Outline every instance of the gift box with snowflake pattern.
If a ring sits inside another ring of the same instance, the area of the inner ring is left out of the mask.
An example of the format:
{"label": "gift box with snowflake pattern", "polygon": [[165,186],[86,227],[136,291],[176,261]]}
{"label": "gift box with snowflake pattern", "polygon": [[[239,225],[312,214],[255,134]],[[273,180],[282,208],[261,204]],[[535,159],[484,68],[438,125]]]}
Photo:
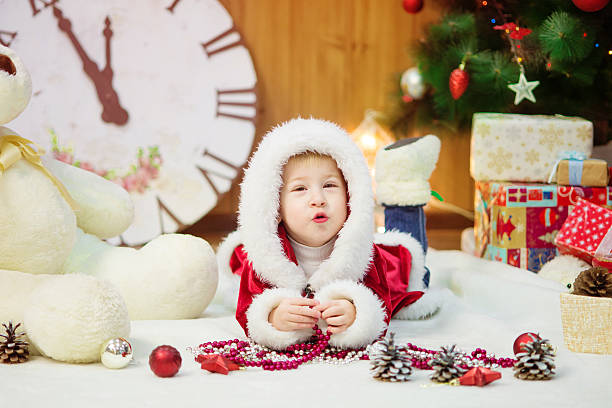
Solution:
{"label": "gift box with snowflake pattern", "polygon": [[565,152],[576,152],[590,157],[593,145],[593,127],[591,121],[576,117],[490,113],[477,113],[473,115],[472,127],[470,169],[472,177],[479,181],[493,180],[531,182],[546,182],[558,159]]}
{"label": "gift box with snowflake pattern", "polygon": [[566,219],[581,198],[603,206],[612,206],[612,191],[611,187],[595,188],[565,186],[531,183],[490,182],[476,182],[475,206],[475,222],[474,226],[476,245],[476,255],[533,271],[538,272],[543,264],[557,255],[558,251],[554,240]]}

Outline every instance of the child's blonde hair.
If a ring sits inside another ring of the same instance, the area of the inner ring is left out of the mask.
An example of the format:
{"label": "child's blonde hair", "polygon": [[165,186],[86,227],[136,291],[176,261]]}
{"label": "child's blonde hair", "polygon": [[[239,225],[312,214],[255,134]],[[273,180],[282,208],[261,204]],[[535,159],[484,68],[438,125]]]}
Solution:
{"label": "child's blonde hair", "polygon": [[[344,174],[333,157],[327,154],[322,153],[313,151],[305,151],[294,155],[290,157],[285,165],[290,162],[296,163],[297,164],[316,165],[321,162],[327,160],[331,160],[335,163],[346,186],[347,184]],[[348,189],[347,191],[347,202],[348,200]]]}
{"label": "child's blonde hair", "polygon": [[309,165],[313,165],[325,160],[330,159],[336,161],[329,155],[312,151],[306,151],[292,156],[288,160],[288,162],[291,161],[295,163],[301,163]]}

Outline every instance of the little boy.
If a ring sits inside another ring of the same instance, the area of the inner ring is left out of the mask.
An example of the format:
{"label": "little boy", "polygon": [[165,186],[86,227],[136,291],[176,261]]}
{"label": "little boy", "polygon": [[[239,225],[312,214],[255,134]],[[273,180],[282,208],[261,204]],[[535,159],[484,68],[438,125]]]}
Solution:
{"label": "little boy", "polygon": [[249,163],[242,185],[239,213],[239,230],[230,235],[219,248],[218,260],[223,282],[240,281],[235,315],[248,336],[258,343],[278,350],[309,338],[314,324],[331,331],[330,345],[340,347],[362,347],[374,341],[384,332],[391,317],[417,318],[432,314],[437,308],[436,300],[423,296],[424,254],[421,245],[408,234],[393,232],[378,235],[374,240],[373,227],[373,196],[370,176],[364,157],[345,131],[332,123],[313,119],[295,119],[275,128],[265,136]]}

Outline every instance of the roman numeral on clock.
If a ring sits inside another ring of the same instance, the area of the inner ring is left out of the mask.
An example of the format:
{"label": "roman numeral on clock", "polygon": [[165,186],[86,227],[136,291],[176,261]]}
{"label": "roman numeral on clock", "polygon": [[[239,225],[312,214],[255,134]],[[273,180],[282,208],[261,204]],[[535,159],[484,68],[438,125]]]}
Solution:
{"label": "roman numeral on clock", "polygon": [[205,151],[203,155],[206,158],[210,158],[216,163],[221,165],[224,169],[228,169],[233,174],[232,176],[213,170],[206,168],[206,169],[199,166],[196,166],[200,171],[215,194],[218,200],[223,192],[219,190],[213,181],[210,175],[213,175],[224,179],[231,183],[235,176],[241,169],[237,166],[211,153]]}
{"label": "roman numeral on clock", "polygon": [[[48,1],[42,0],[29,0],[30,5],[33,13],[32,16],[35,16],[42,11],[42,9],[52,6],[58,2],[60,0],[52,0]],[[37,8],[37,3],[42,4],[42,8]]]}
{"label": "roman numeral on clock", "polygon": [[176,6],[181,0],[174,0],[170,6],[166,8],[169,12],[174,13],[174,9]]}
{"label": "roman numeral on clock", "polygon": [[0,30],[0,44],[1,44],[6,47],[10,47],[11,44],[15,38],[17,34],[17,32],[6,31],[4,30]]}
{"label": "roman numeral on clock", "polygon": [[161,200],[158,195],[156,198],[158,206],[159,220],[161,232],[165,232],[163,218],[164,213],[173,220],[177,225],[176,231],[180,231],[187,226],[181,222],[176,215],[171,212],[168,208]]}
{"label": "roman numeral on clock", "polygon": [[255,124],[256,110],[256,99],[255,87],[251,88],[226,90],[217,90],[217,99],[216,116],[248,121]]}
{"label": "roman numeral on clock", "polygon": [[235,26],[232,26],[231,28],[223,32],[217,36],[205,43],[202,43],[204,50],[209,58],[216,54],[223,52],[240,45],[244,45],[244,41]]}

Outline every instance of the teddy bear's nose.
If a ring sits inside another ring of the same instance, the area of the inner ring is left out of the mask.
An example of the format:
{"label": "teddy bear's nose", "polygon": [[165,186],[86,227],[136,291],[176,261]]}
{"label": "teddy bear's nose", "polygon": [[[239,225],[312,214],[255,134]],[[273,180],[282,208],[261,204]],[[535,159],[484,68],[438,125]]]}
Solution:
{"label": "teddy bear's nose", "polygon": [[7,72],[10,75],[14,75],[16,74],[16,70],[15,66],[12,61],[8,56],[1,54],[0,55],[0,70]]}

